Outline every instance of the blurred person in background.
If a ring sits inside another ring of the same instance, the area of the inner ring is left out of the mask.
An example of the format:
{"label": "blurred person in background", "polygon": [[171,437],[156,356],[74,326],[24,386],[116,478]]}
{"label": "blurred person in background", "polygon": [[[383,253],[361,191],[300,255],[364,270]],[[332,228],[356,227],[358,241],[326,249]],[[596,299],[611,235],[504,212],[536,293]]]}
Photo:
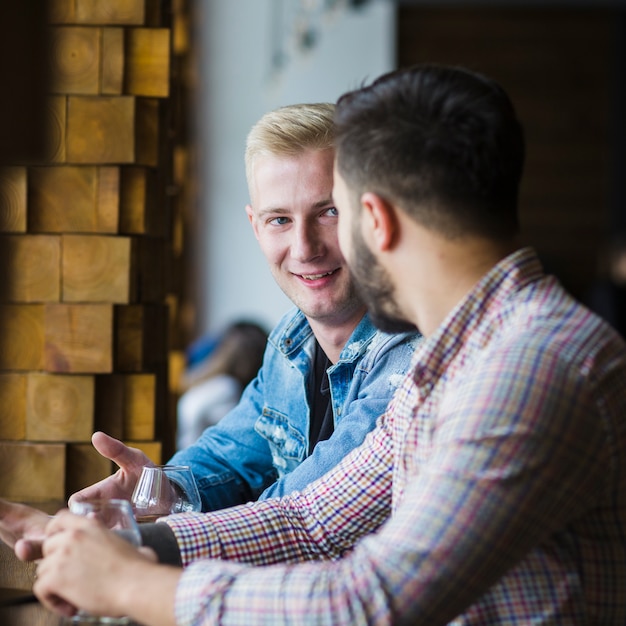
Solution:
{"label": "blurred person in background", "polygon": [[[256,375],[261,366],[267,339],[267,332],[257,323],[242,320],[229,324],[217,337],[211,336],[209,350],[198,360],[187,359],[189,364],[181,378],[180,389],[182,393],[177,404],[177,449],[181,450],[193,444],[207,427],[216,425],[221,418],[237,405],[245,388]],[[189,353],[198,352],[197,341],[191,348]],[[202,345],[208,345],[205,337]]]}

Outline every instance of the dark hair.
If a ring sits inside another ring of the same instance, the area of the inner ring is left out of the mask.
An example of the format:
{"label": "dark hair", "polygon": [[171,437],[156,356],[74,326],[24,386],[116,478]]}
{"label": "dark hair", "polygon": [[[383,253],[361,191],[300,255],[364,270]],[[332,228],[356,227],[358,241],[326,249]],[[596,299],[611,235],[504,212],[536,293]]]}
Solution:
{"label": "dark hair", "polygon": [[255,322],[241,319],[231,323],[225,328],[208,355],[203,361],[189,369],[181,378],[179,391],[183,392],[192,386],[215,376],[225,374],[237,379],[243,389],[257,374],[262,364],[268,334],[264,327]]}
{"label": "dark hair", "polygon": [[343,95],[338,102],[335,115],[338,170],[356,196],[369,189],[395,203],[420,223],[449,237],[471,234],[493,238],[512,237],[518,232],[517,200],[525,153],[523,132],[511,102],[504,90],[494,81],[465,69],[435,65],[418,65],[385,74],[370,85]]}

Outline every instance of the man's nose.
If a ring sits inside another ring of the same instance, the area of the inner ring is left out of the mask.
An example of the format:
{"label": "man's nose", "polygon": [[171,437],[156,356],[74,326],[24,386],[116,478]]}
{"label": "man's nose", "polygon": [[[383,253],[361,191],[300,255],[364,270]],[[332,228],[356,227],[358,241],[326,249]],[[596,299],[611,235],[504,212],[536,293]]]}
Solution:
{"label": "man's nose", "polygon": [[297,226],[294,232],[294,240],[292,241],[291,252],[293,258],[299,261],[304,262],[308,261],[320,255],[323,248],[323,244],[317,230],[313,225],[306,223],[302,223]]}

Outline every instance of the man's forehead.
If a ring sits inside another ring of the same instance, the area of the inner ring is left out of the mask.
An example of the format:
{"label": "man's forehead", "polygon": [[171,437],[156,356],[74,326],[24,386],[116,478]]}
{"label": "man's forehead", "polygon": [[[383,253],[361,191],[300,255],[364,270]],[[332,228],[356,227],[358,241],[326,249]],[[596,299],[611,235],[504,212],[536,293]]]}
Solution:
{"label": "man's forehead", "polygon": [[264,152],[257,155],[252,163],[253,169],[270,165],[297,163],[304,161],[310,161],[323,162],[326,166],[334,167],[335,153],[334,149],[328,149],[304,148],[300,151],[278,152]]}

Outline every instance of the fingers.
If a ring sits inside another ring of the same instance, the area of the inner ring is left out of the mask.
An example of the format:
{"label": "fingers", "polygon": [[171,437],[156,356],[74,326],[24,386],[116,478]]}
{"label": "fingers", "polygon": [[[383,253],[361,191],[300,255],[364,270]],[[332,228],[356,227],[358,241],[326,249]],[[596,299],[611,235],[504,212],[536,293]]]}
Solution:
{"label": "fingers", "polygon": [[54,589],[50,581],[58,578],[58,574],[55,571],[55,567],[48,561],[41,561],[38,566],[33,587],[33,592],[41,602],[50,610],[67,617],[73,616],[78,611],[76,607],[55,593]]}
{"label": "fingers", "polygon": [[22,561],[32,561],[40,559],[42,556],[42,548],[43,540],[35,540],[19,539],[14,546],[14,552],[18,559]]}
{"label": "fingers", "polygon": [[101,432],[97,432],[92,435],[92,442],[98,453],[116,463],[120,469],[113,475],[72,495],[69,500],[70,504],[79,501],[92,498],[123,498],[130,499],[134,487],[144,465],[154,465],[143,452],[137,449],[128,447],[120,441]]}
{"label": "fingers", "polygon": [[97,521],[83,516],[78,516],[71,513],[66,509],[65,509],[58,512],[55,517],[52,518],[46,528],[46,536],[47,538],[44,543],[44,555],[45,553],[45,546],[49,541],[51,537],[58,533],[68,530],[92,527]]}
{"label": "fingers", "polygon": [[[50,517],[40,510],[20,504],[0,500],[0,539],[15,550],[22,540],[35,544],[43,538],[45,528]],[[31,549],[24,545],[15,552],[18,557],[26,560],[30,559]],[[37,558],[35,549],[33,558]]]}

